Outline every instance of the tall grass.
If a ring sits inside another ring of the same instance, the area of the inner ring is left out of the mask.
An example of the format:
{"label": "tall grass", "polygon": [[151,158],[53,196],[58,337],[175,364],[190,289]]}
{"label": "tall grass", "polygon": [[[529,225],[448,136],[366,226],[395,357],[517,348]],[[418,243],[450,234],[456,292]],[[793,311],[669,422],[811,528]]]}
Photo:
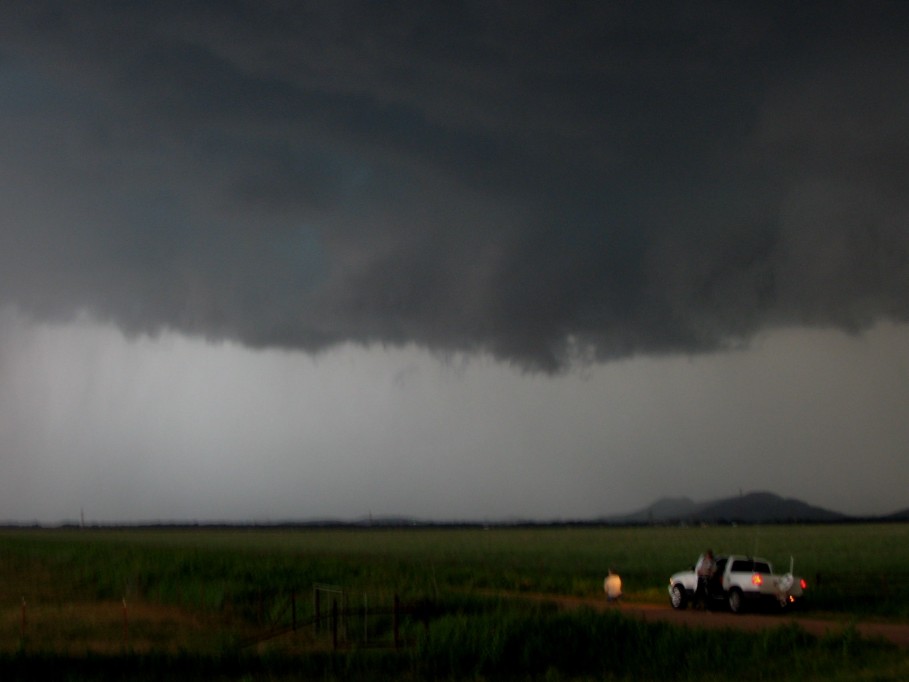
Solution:
{"label": "tall grass", "polygon": [[856,671],[886,661],[900,661],[899,654],[891,647],[860,643],[852,633],[820,640],[791,625],[757,632],[694,630],[623,617],[618,612],[566,612],[544,607],[516,609],[512,605],[483,614],[451,615],[434,624],[415,655],[415,669],[422,675],[437,678],[474,679],[521,679],[525,677],[668,680],[711,679],[828,679],[847,670]]}
{"label": "tall grass", "polygon": [[822,680],[826,682],[858,679],[893,680],[903,680],[909,671],[906,657],[893,647],[864,641],[850,631],[818,640],[793,625],[757,632],[691,630],[626,618],[615,612],[561,611],[542,606],[485,603],[446,615],[434,622],[430,630],[417,633],[417,644],[398,652],[387,649],[356,648],[339,653],[310,652],[302,656],[279,650],[252,653],[243,651],[154,653],[115,652],[111,655],[55,655],[51,652],[0,654],[0,675],[6,681],[46,678],[74,680],[119,679],[142,680],[222,679],[267,680],[313,679],[334,680],[723,680]]}

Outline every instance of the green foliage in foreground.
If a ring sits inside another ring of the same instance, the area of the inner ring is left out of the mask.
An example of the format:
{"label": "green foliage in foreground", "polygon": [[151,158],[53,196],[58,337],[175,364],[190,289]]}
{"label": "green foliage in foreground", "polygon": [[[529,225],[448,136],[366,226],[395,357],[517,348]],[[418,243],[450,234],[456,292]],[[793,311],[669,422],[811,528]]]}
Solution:
{"label": "green foliage in foreground", "polygon": [[836,680],[859,679],[869,670],[877,671],[871,680],[901,680],[909,670],[905,657],[893,647],[861,640],[853,631],[818,640],[793,625],[755,633],[691,630],[626,618],[617,613],[561,612],[551,608],[499,604],[478,614],[476,607],[442,617],[412,646],[398,652],[392,650],[355,649],[341,653],[322,652],[293,657],[283,653],[254,655],[234,651],[217,654],[131,655],[68,657],[18,654],[0,656],[0,674],[4,680],[51,678],[71,680],[130,679],[288,680],[292,679],[359,680],[424,679],[479,680]]}
{"label": "green foliage in foreground", "polygon": [[872,645],[855,637],[855,633],[819,640],[793,625],[754,633],[689,629],[624,617],[616,612],[599,613],[584,611],[570,613],[543,608],[526,611],[510,606],[479,618],[475,615],[451,616],[432,626],[431,636],[422,643],[416,659],[418,672],[433,677],[520,679],[525,677],[664,680],[713,679],[829,679],[836,673],[852,672],[901,660],[893,647]]}

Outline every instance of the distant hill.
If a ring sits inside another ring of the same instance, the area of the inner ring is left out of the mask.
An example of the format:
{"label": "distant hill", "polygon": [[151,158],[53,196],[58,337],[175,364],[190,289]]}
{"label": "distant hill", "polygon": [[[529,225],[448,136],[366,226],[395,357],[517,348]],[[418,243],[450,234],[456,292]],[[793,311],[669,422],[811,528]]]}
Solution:
{"label": "distant hill", "polygon": [[882,517],[878,520],[887,521],[909,521],[909,508]]}
{"label": "distant hill", "polygon": [[658,500],[642,510],[626,515],[611,518],[609,521],[624,523],[659,523],[672,522],[690,519],[694,517],[700,509],[704,507],[705,503],[697,503],[686,497],[667,497]]}
{"label": "distant hill", "polygon": [[825,522],[846,520],[846,515],[808,504],[800,500],[782,497],[768,492],[757,492],[718,501],[699,511],[699,519],[710,522],[735,521],[753,523],[786,522]]}
{"label": "distant hill", "polygon": [[802,522],[827,522],[848,520],[846,515],[811,505],[797,499],[783,498],[770,492],[753,492],[742,495],[701,503],[697,503],[686,497],[660,499],[644,509],[627,515],[610,518],[609,522],[620,523],[771,523]]}

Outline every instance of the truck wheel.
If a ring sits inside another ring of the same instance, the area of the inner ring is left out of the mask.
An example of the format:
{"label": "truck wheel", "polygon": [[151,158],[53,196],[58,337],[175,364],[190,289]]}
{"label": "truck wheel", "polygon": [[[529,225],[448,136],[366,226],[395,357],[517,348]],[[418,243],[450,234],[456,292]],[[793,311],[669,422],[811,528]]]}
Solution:
{"label": "truck wheel", "polygon": [[687,599],[685,590],[682,586],[677,584],[672,588],[671,595],[671,604],[674,609],[682,610],[686,608],[687,604]]}
{"label": "truck wheel", "polygon": [[744,600],[742,592],[737,588],[733,588],[729,593],[727,599],[729,608],[732,613],[741,613],[744,606]]}

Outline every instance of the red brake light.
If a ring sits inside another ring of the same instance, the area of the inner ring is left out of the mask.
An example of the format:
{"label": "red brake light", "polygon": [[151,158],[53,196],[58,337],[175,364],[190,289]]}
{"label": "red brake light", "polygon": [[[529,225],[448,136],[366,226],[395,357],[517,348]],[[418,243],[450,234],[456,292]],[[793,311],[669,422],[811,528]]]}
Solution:
{"label": "red brake light", "polygon": [[759,573],[754,573],[752,576],[751,581],[754,585],[758,586],[762,585],[763,581],[762,577]]}
{"label": "red brake light", "polygon": [[800,579],[800,586],[803,590],[806,589],[807,589],[807,583],[805,579]]}

